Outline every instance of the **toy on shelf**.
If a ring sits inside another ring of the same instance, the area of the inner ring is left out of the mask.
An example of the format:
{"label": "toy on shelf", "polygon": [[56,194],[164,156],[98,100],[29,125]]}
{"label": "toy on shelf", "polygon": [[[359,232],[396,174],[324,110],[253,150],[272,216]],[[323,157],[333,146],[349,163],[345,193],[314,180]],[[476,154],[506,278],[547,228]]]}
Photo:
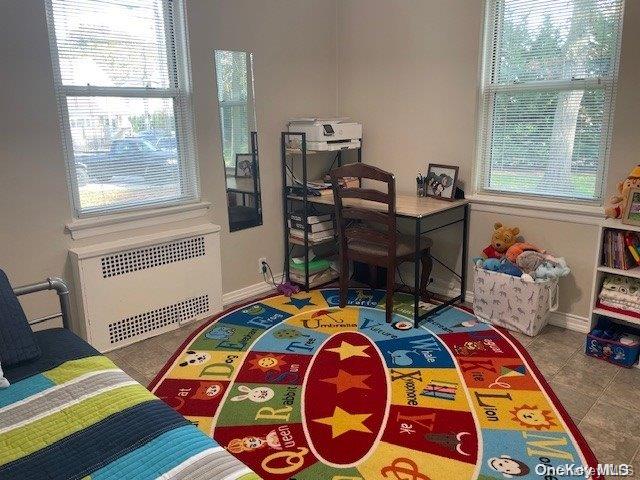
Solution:
{"label": "toy on shelf", "polygon": [[609,201],[611,203],[605,209],[605,216],[608,218],[621,218],[629,193],[630,189],[640,187],[640,165],[636,165],[632,170],[628,176],[624,181],[618,183],[617,186],[618,194],[611,197]]}
{"label": "toy on shelf", "polygon": [[484,258],[492,258],[501,259],[510,247],[517,242],[517,237],[520,232],[519,227],[508,228],[510,227],[504,227],[500,222],[494,224],[494,230],[492,234],[491,243],[483,251]]}

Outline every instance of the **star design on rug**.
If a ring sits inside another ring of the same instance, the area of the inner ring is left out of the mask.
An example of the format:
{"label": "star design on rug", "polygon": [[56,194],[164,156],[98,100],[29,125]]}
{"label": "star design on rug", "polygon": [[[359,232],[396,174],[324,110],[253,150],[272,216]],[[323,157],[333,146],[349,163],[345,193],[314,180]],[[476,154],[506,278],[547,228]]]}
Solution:
{"label": "star design on rug", "polygon": [[353,345],[345,341],[342,341],[340,347],[338,347],[327,349],[328,351],[340,354],[340,360],[342,361],[351,357],[357,356],[360,357],[368,357],[370,356],[363,351],[370,347],[367,345]]}
{"label": "star design on rug", "polygon": [[347,432],[354,431],[368,433],[373,433],[363,424],[372,414],[352,414],[336,406],[332,416],[313,420],[315,422],[330,426],[332,430],[332,438],[334,439]]}
{"label": "star design on rug", "polygon": [[372,389],[364,383],[371,375],[353,375],[341,369],[340,369],[336,377],[321,379],[322,382],[333,384],[336,386],[338,395],[339,394],[352,388],[367,390]]}
{"label": "star design on rug", "polygon": [[303,298],[298,299],[298,298],[291,297],[289,302],[286,302],[285,305],[290,305],[294,306],[299,310],[305,307],[306,306],[315,306],[315,304],[311,302],[311,297]]}

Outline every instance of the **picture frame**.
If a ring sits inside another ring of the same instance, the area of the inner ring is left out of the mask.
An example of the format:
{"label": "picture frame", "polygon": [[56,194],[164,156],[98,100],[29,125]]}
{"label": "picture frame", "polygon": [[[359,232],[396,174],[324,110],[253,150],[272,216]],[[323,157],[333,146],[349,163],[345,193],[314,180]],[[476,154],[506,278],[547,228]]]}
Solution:
{"label": "picture frame", "polygon": [[624,209],[622,214],[621,221],[624,224],[631,225],[640,226],[640,188],[631,188],[629,192],[627,200],[624,206]]}
{"label": "picture frame", "polygon": [[428,166],[427,175],[425,179],[424,191],[426,196],[443,200],[451,201],[455,200],[455,195],[458,178],[459,166],[440,164],[430,164]]}
{"label": "picture frame", "polygon": [[253,155],[250,153],[237,153],[235,163],[235,177],[246,178],[252,178],[254,174],[253,159]]}

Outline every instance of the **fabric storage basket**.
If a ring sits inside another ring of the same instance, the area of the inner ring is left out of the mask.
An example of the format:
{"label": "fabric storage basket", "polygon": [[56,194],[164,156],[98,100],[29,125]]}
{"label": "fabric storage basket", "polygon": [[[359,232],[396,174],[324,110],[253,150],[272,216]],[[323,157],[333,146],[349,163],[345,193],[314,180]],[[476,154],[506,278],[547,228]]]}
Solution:
{"label": "fabric storage basket", "polygon": [[530,336],[535,336],[546,325],[550,311],[556,311],[558,304],[558,283],[556,279],[544,282],[525,282],[521,278],[480,268],[475,266],[474,294],[473,305],[474,313],[479,320],[520,332]]}

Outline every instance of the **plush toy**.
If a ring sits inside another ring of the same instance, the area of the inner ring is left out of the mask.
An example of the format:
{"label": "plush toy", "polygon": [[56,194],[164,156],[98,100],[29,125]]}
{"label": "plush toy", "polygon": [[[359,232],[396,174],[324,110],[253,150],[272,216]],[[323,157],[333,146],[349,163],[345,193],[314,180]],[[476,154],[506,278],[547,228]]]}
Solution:
{"label": "plush toy", "polygon": [[569,274],[570,270],[564,258],[558,258],[554,261],[548,260],[541,264],[535,271],[533,277],[537,280],[545,280],[563,277]]}
{"label": "plush toy", "polygon": [[494,271],[498,271],[500,267],[501,261],[494,258],[490,258],[484,259],[477,257],[474,261],[478,267],[487,270]]}
{"label": "plush toy", "polygon": [[636,165],[632,170],[628,176],[623,182],[619,182],[617,186],[618,191],[618,195],[615,195],[610,198],[610,205],[605,208],[605,216],[608,218],[620,218],[628,197],[630,189],[633,188],[640,187],[640,165]]}
{"label": "plush toy", "polygon": [[544,250],[542,250],[530,243],[523,242],[519,242],[514,244],[506,250],[505,256],[511,263],[516,263],[518,257],[523,253],[529,251],[544,253]]}
{"label": "plush toy", "polygon": [[511,246],[517,242],[517,237],[519,233],[519,228],[515,227],[511,228],[505,227],[500,223],[495,223],[490,246],[489,244],[483,251],[485,258],[494,258],[499,259],[503,257],[505,253]]}
{"label": "plush toy", "polygon": [[547,260],[547,255],[537,251],[531,250],[527,250],[518,255],[516,259],[516,265],[526,274],[531,274],[543,263]]}
{"label": "plush toy", "polygon": [[512,263],[505,259],[503,259],[500,263],[499,267],[497,271],[501,273],[507,274],[516,277],[521,277],[523,273],[522,270]]}

